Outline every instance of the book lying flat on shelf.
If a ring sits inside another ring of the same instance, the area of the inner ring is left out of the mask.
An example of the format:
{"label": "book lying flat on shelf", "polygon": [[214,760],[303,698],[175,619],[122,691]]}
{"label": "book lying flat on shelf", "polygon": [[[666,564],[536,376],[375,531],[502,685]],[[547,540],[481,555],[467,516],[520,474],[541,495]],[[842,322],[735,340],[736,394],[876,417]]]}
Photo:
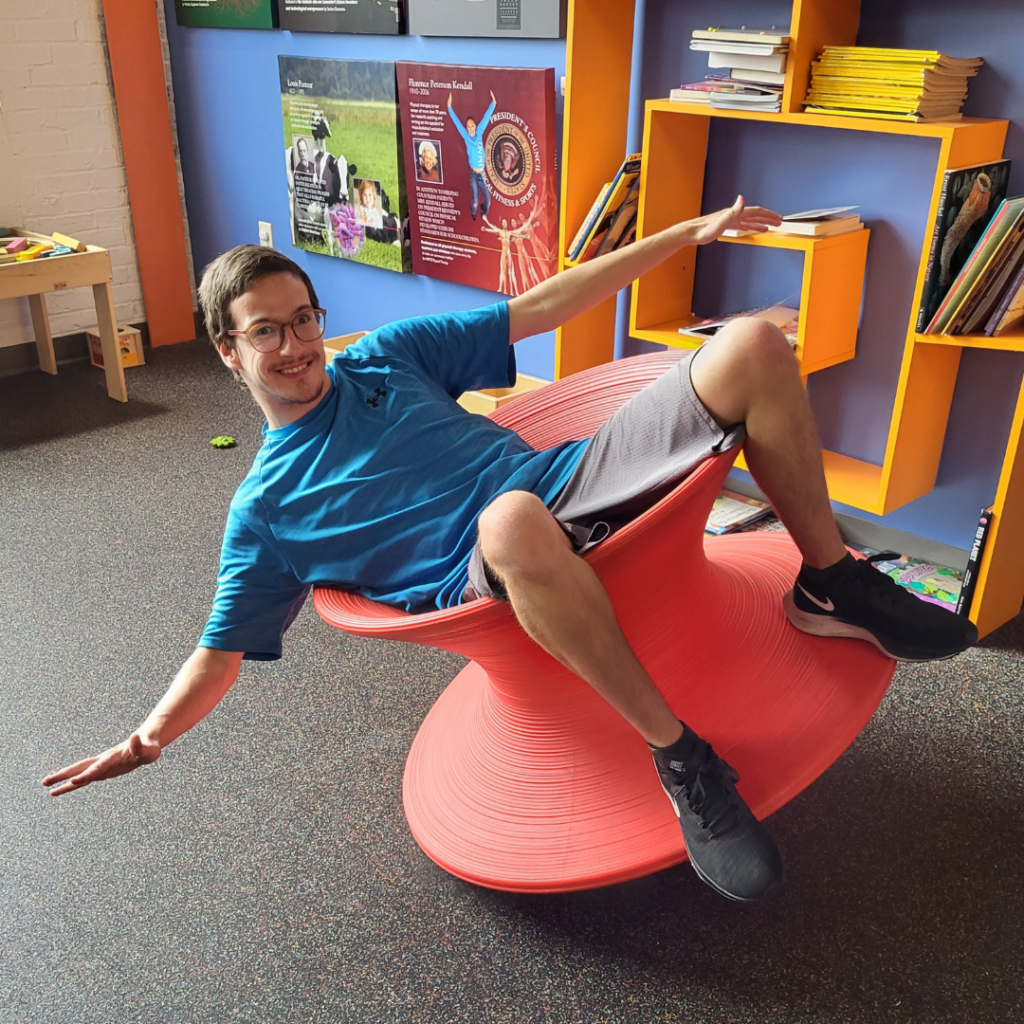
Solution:
{"label": "book lying flat on shelf", "polygon": [[788,47],[784,45],[778,46],[765,43],[749,42],[691,40],[689,50],[748,55],[768,55],[787,52]]}
{"label": "book lying flat on shelf", "polygon": [[715,500],[705,527],[705,532],[714,535],[721,535],[733,532],[772,515],[773,509],[769,503],[724,489]]}
{"label": "book lying flat on shelf", "polygon": [[787,53],[778,53],[765,55],[745,54],[741,60],[737,54],[722,53],[711,51],[708,55],[708,66],[713,69],[720,68],[727,68],[733,71],[740,69],[757,70],[781,73],[785,71],[787,57]]}
{"label": "book lying flat on shelf", "polygon": [[858,206],[846,206],[799,212],[784,216],[782,225],[770,225],[769,230],[775,233],[817,237],[824,237],[859,230],[863,227],[858,214],[849,212],[856,210]]}
{"label": "book lying flat on shelf", "polygon": [[705,340],[714,336],[731,321],[743,317],[751,317],[765,320],[780,328],[792,346],[796,344],[799,324],[799,310],[783,304],[776,305],[748,310],[729,315],[724,318],[699,320],[688,327],[678,328],[678,334]]}
{"label": "book lying flat on shelf", "polygon": [[917,333],[923,333],[946,295],[953,280],[963,266],[993,214],[1006,195],[1011,164],[1009,160],[999,160],[946,171],[943,176],[939,201],[934,224],[916,328]]}
{"label": "book lying flat on shelf", "polygon": [[731,78],[736,81],[751,84],[783,86],[786,78],[784,72],[779,72],[741,68],[731,68]]}
{"label": "book lying flat on shelf", "polygon": [[871,561],[875,568],[924,601],[936,604],[952,612],[956,610],[964,580],[964,572],[894,552],[880,552],[868,547],[861,547],[857,549]]}
{"label": "book lying flat on shelf", "polygon": [[759,42],[774,45],[788,44],[790,40],[788,33],[781,33],[773,26],[769,29],[751,29],[743,28],[737,29],[711,28],[704,30],[693,30],[690,37],[695,40],[727,41],[738,42]]}

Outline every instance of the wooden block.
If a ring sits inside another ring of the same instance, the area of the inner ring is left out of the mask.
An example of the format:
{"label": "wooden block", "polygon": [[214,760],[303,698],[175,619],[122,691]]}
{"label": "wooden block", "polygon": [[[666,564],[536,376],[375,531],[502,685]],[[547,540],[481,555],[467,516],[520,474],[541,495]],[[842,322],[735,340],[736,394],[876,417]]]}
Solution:
{"label": "wooden block", "polygon": [[469,412],[485,415],[513,401],[528,392],[546,385],[549,381],[523,374],[518,374],[515,386],[511,388],[485,389],[462,393],[457,402]]}
{"label": "wooden block", "polygon": [[28,246],[28,241],[24,236],[15,238],[5,246],[5,251],[10,254],[15,254],[25,250]]}
{"label": "wooden block", "polygon": [[54,232],[51,237],[54,244],[58,246],[66,246],[75,252],[86,252],[86,247],[85,243],[71,237],[58,232]]}

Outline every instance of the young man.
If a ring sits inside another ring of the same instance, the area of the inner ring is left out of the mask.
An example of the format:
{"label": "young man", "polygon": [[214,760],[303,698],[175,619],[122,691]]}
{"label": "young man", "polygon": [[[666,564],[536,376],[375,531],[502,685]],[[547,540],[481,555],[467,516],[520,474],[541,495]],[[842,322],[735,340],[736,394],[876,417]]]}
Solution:
{"label": "young man", "polygon": [[919,600],[846,552],[830,510],[816,431],[791,351],[781,331],[757,319],[738,320],[631,400],[591,438],[533,452],[514,432],[463,412],[454,399],[465,389],[511,385],[516,374],[512,343],[554,328],[603,300],[684,246],[711,242],[727,228],[763,229],[781,218],[762,208],[745,209],[741,196],[732,208],[681,224],[547,280],[509,302],[471,312],[392,323],[364,337],[325,368],[322,314],[310,281],[299,267],[273,250],[241,245],[207,267],[200,289],[207,327],[225,364],[245,382],[267,417],[264,444],[230,506],[214,608],[198,647],[146,721],[120,745],[44,778],[55,796],[154,762],[163,748],[210,712],[235,680],[241,660],[279,658],[282,637],[314,583],[334,583],[407,608],[444,607],[488,594],[509,600],[526,633],[615,707],[649,743],[660,778],[678,816],[691,861],[701,878],[732,899],[756,899],[783,879],[782,859],[768,831],[757,822],[736,791],[736,773],[674,715],[622,636],[609,598],[587,562],[577,556],[711,455],[744,439],[748,465],[797,543],[805,561],[785,606],[791,622],[808,633],[865,638],[896,658],[919,660],[952,656],[976,640],[971,622]]}
{"label": "young man", "polygon": [[482,137],[497,104],[493,91],[490,91],[491,101],[479,123],[471,117],[467,118],[465,128],[452,108],[453,96],[449,94],[447,105],[447,111],[465,144],[470,174],[470,214],[472,219],[476,220],[478,207],[486,218],[490,208],[490,197],[484,173],[485,164]]}

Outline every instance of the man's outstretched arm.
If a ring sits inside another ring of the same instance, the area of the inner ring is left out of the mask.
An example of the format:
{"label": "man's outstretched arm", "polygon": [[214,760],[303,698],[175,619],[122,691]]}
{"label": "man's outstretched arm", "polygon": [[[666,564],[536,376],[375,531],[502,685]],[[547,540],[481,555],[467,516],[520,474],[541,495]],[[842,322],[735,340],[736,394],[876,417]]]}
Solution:
{"label": "man's outstretched arm", "polygon": [[725,229],[766,230],[768,226],[781,224],[781,216],[761,207],[747,207],[741,195],[731,208],[683,222],[610,253],[553,276],[509,301],[510,343],[552,330],[618,292],[643,274],[686,246],[705,244],[717,240]]}
{"label": "man's outstretched arm", "polygon": [[51,795],[56,796],[84,787],[90,783],[119,776],[156,760],[164,747],[195,725],[216,706],[236,679],[243,656],[241,652],[231,652],[199,647],[184,664],[164,696],[139,728],[124,742],[98,755],[84,759],[44,778],[43,785],[51,788]]}

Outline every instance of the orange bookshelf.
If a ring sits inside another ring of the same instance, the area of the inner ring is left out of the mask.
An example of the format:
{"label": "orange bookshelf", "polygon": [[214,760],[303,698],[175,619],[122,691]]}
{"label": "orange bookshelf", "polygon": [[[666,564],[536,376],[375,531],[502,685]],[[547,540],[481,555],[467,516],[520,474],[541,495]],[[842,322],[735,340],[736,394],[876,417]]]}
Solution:
{"label": "orange bookshelf", "polygon": [[[974,118],[921,124],[880,119],[803,114],[802,107],[812,62],[825,45],[855,45],[860,0],[793,0],[791,39],[780,114],[715,109],[659,99],[646,103],[638,238],[668,225],[662,208],[669,208],[677,220],[700,214],[705,158],[710,122],[717,117],[938,139],[939,145],[927,224],[933,223],[946,170],[1001,158],[1008,125],[1004,120]],[[969,348],[1024,351],[1024,329],[998,337],[918,335],[913,321],[908,324],[884,459],[880,466],[825,450],[822,457],[832,499],[877,514],[885,514],[929,492],[934,486],[962,350]],[[560,254],[578,229],[600,188],[619,165],[626,150],[634,0],[570,0],[567,45]],[[854,357],[857,319],[853,291],[859,304],[868,236],[868,231],[816,241],[805,248],[800,363],[804,375]],[[990,536],[981,568],[972,616],[983,636],[1017,614],[1024,596],[1024,392],[1022,385],[1001,473]],[[686,345],[677,330],[694,322],[691,307],[695,250],[689,249],[646,275],[634,285],[630,317],[633,336],[665,344]],[[615,302],[611,300],[559,329],[556,347],[556,378],[609,360],[614,356]],[[839,261],[855,281],[825,330],[810,311],[829,304],[818,296],[843,275],[829,261]],[[917,313],[927,265],[930,232],[926,232],[911,307]],[[801,248],[773,237],[751,236],[732,243]],[[833,347],[819,337],[833,331],[844,339]],[[821,243],[842,239],[835,250]]]}

